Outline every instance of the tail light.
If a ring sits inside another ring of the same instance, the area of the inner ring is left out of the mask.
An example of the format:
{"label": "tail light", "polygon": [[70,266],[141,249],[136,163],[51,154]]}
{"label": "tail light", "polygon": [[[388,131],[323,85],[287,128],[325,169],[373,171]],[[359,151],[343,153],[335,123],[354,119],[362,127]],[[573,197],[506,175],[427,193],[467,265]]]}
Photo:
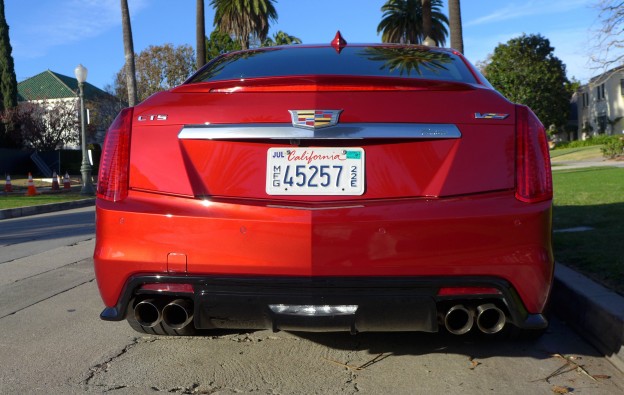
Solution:
{"label": "tail light", "polygon": [[97,194],[98,198],[114,202],[122,200],[128,195],[128,182],[131,128],[132,124],[133,108],[126,108],[120,112],[108,130],[104,144],[98,179]]}
{"label": "tail light", "polygon": [[516,110],[516,139],[517,143],[516,176],[516,198],[522,202],[533,203],[552,199],[553,195],[552,177],[548,145],[544,127],[536,116],[528,107],[517,105]]}

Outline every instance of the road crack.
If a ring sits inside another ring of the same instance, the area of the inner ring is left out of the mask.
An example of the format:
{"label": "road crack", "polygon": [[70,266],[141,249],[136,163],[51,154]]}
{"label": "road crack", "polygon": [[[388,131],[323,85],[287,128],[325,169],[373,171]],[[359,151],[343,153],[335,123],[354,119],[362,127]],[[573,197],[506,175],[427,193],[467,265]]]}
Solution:
{"label": "road crack", "polygon": [[[115,355],[103,362],[89,368],[89,372],[87,376],[80,384],[84,386],[85,390],[89,387],[95,386],[100,387],[105,387],[104,385],[92,384],[92,380],[98,375],[102,373],[106,373],[113,362],[127,353],[141,342],[142,338],[136,337],[132,339],[131,343],[127,345]],[[117,385],[115,386],[110,386],[102,392],[107,392],[126,387]],[[149,343],[156,340],[150,340]]]}

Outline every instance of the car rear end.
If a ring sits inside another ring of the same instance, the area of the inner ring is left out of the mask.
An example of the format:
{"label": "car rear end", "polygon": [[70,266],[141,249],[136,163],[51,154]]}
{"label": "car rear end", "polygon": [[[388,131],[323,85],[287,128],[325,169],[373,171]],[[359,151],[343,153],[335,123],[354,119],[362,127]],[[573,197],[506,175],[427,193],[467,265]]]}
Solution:
{"label": "car rear end", "polygon": [[492,89],[460,54],[417,46],[332,46],[285,47],[228,54],[209,64],[182,86],[154,96],[134,108],[123,110],[109,130],[104,148],[98,186],[95,267],[99,288],[106,307],[103,320],[128,320],[136,330],[159,334],[185,334],[197,329],[223,328],[324,331],[438,331],[441,327],[460,335],[476,327],[486,333],[497,333],[508,323],[522,329],[541,329],[548,324],[543,314],[552,282],[551,215],[552,185],[544,127],[528,108],[512,104]]}

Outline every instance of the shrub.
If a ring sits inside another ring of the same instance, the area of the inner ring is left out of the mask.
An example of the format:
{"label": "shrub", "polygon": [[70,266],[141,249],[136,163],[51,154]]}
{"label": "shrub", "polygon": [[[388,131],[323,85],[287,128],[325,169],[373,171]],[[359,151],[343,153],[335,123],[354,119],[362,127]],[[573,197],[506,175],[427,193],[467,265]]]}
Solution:
{"label": "shrub", "polygon": [[558,143],[555,149],[571,148],[575,148],[591,146],[596,145],[604,145],[611,141],[619,141],[620,136],[599,135],[597,136],[591,137],[585,140],[578,140],[566,142]]}
{"label": "shrub", "polygon": [[604,157],[610,159],[616,158],[616,157],[624,155],[624,137],[616,137],[618,138],[611,139],[605,142],[603,147],[601,147],[601,151]]}

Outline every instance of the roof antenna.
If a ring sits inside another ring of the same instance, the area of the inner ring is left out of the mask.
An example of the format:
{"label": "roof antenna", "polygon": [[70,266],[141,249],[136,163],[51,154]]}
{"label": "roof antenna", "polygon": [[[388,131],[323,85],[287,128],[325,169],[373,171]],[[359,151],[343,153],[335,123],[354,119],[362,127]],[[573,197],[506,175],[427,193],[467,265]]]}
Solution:
{"label": "roof antenna", "polygon": [[339,30],[338,30],[334,38],[331,42],[331,46],[337,51],[338,55],[347,44],[347,41],[344,39]]}

